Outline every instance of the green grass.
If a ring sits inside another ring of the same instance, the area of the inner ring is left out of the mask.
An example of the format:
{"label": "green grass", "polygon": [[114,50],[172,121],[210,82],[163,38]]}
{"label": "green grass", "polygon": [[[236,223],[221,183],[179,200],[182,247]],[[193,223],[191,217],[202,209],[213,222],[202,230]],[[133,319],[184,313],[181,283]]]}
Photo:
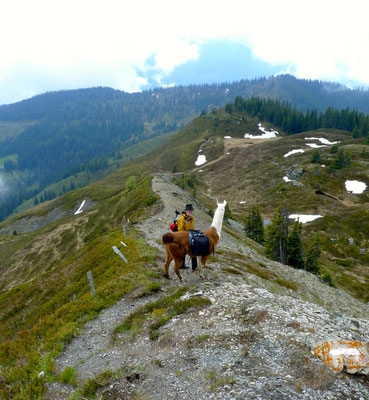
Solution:
{"label": "green grass", "polygon": [[243,273],[239,270],[235,268],[227,267],[223,267],[222,270],[223,271],[230,274],[237,275],[243,275]]}
{"label": "green grass", "polygon": [[[41,370],[40,366],[47,357],[56,357],[67,343],[75,336],[84,323],[93,318],[103,309],[112,305],[125,294],[140,286],[148,285],[147,270],[145,266],[149,255],[154,259],[156,252],[146,246],[140,239],[126,237],[125,241],[128,246],[125,250],[125,255],[129,262],[123,266],[120,258],[110,248],[121,240],[121,233],[115,230],[106,235],[104,239],[97,239],[88,246],[77,260],[67,261],[51,273],[47,273],[31,282],[1,295],[0,302],[3,311],[0,320],[1,334],[0,357],[1,365],[5,368],[2,374],[5,380],[6,386],[0,389],[0,397],[6,399],[26,399],[41,396],[43,388],[37,377],[36,372]],[[91,269],[94,280],[96,296],[92,298],[86,274]],[[50,379],[53,374],[53,366],[51,362],[45,372]],[[28,359],[26,363],[20,362],[24,358]]]}
{"label": "green grass", "polygon": [[113,341],[120,333],[130,332],[134,335],[142,329],[146,321],[149,321],[149,335],[152,340],[156,340],[159,335],[159,329],[174,317],[183,313],[192,308],[199,308],[211,304],[211,301],[207,298],[195,297],[184,300],[180,300],[181,295],[182,296],[188,291],[188,287],[182,287],[170,295],[162,296],[157,300],[146,304],[137,309],[137,310],[126,317],[122,324],[115,328],[113,335]]}
{"label": "green grass", "polygon": [[[125,294],[139,287],[148,289],[148,293],[158,291],[156,264],[157,250],[148,246],[136,231],[130,226],[124,241],[128,246],[121,250],[129,262],[125,264],[112,250],[113,245],[119,246],[122,239],[121,224],[122,214],[134,222],[149,213],[157,198],[151,191],[151,177],[146,175],[142,180],[143,169],[135,169],[136,184],[127,191],[124,187],[125,179],[133,175],[131,167],[83,190],[69,193],[62,199],[58,199],[52,204],[62,204],[67,207],[87,194],[99,204],[98,210],[91,212],[85,220],[71,216],[51,223],[38,231],[0,239],[0,257],[12,266],[17,262],[23,249],[28,250],[28,256],[22,262],[22,277],[30,266],[29,281],[0,294],[0,361],[1,367],[0,398],[6,400],[42,399],[45,389],[44,383],[56,379],[74,381],[72,371],[64,371],[61,377],[55,376],[53,361],[84,325],[88,321],[96,317],[100,311],[112,305]],[[94,281],[96,296],[92,298],[86,272],[91,270]],[[43,379],[38,379],[38,373],[43,370],[46,374]],[[42,245],[42,234],[45,238],[45,242],[38,252],[33,249]],[[50,204],[43,207],[52,208]],[[77,241],[80,247],[76,248]]]}
{"label": "green grass", "polygon": [[77,376],[75,371],[74,368],[68,366],[58,375],[57,379],[62,383],[74,385],[78,384],[77,383]]}
{"label": "green grass", "polygon": [[137,296],[138,297],[144,297],[152,295],[160,291],[161,289],[161,284],[158,282],[149,282]]}
{"label": "green grass", "polygon": [[87,380],[80,391],[83,398],[90,398],[94,397],[99,389],[106,387],[110,385],[112,381],[116,380],[129,373],[132,372],[132,368],[126,368],[124,367],[116,371],[107,370],[95,377]]}
{"label": "green grass", "polygon": [[210,370],[206,375],[206,377],[210,383],[209,390],[210,392],[214,392],[219,388],[226,385],[234,385],[236,382],[233,376],[231,375],[223,375],[219,374],[216,370]]}
{"label": "green grass", "polygon": [[200,343],[204,341],[210,337],[210,335],[206,334],[202,335],[201,335],[196,338],[197,343]]}
{"label": "green grass", "polygon": [[278,278],[273,281],[274,282],[283,287],[294,291],[297,291],[298,287],[294,282],[284,279],[280,278]]}
{"label": "green grass", "polygon": [[268,280],[273,280],[273,279],[278,277],[278,275],[274,272],[267,269],[258,267],[254,265],[248,264],[244,264],[246,267],[248,272],[253,274],[263,279]]}
{"label": "green grass", "polygon": [[[278,206],[283,205],[292,213],[311,214],[320,214],[325,216],[303,226],[303,242],[306,249],[316,232],[321,232],[321,246],[322,254],[319,261],[331,276],[335,285],[349,292],[362,301],[368,301],[368,297],[365,293],[369,280],[369,213],[369,191],[356,195],[347,193],[344,182],[348,179],[356,179],[369,184],[368,164],[369,158],[369,146],[363,144],[363,139],[353,140],[347,133],[335,130],[321,130],[293,135],[276,140],[260,143],[255,140],[252,146],[242,148],[238,147],[231,150],[232,156],[205,168],[199,179],[207,185],[198,185],[196,189],[196,197],[202,201],[208,197],[211,188],[211,196],[215,198],[223,197],[227,200],[232,213],[238,221],[243,221],[252,205],[258,205],[263,216],[270,220]],[[311,163],[311,156],[315,150],[306,147],[306,136],[325,137],[332,141],[340,140],[339,147],[352,154],[352,163],[349,167],[337,170],[329,170],[329,164],[333,162],[336,155],[330,153],[331,147],[321,148],[322,163]],[[287,169],[296,164],[304,170],[303,175],[296,180],[304,186],[295,186],[291,183],[282,181]],[[241,117],[236,113],[229,116],[231,122],[226,123],[226,117],[218,119],[218,127],[208,127],[210,136],[216,136],[219,128],[225,131]],[[268,271],[252,264],[248,271],[267,280],[275,279]],[[304,147],[305,153],[288,157],[283,157],[289,150]],[[337,279],[342,272],[342,268],[351,268],[351,279],[344,278]],[[316,189],[338,198],[338,200],[315,194]],[[230,136],[237,137],[237,129],[229,129]],[[247,199],[247,205],[241,206],[238,201]],[[348,238],[354,238],[354,244],[349,244]],[[331,243],[330,238],[337,240]],[[320,167],[324,163],[326,168]],[[352,260],[350,262],[339,260]]]}
{"label": "green grass", "polygon": [[[71,192],[59,199],[43,204],[7,221],[7,226],[23,217],[42,217],[57,207],[67,210],[75,207],[83,198],[91,198],[95,203],[95,207],[77,217],[70,212],[69,216],[54,221],[39,230],[15,236],[7,237],[0,241],[0,258],[5,261],[2,264],[2,280],[0,286],[0,291],[9,283],[18,279],[29,280],[68,259],[73,254],[80,251],[83,246],[113,230],[121,226],[122,216],[130,220],[129,228],[147,214],[158,198],[156,194],[152,192],[151,179],[144,167],[137,166],[137,169],[128,168],[103,180],[99,183],[77,191]],[[136,186],[131,190],[125,190],[125,182],[134,171],[136,178]],[[22,274],[12,267],[17,264],[22,266]],[[51,249],[55,249],[52,254],[47,252]]]}

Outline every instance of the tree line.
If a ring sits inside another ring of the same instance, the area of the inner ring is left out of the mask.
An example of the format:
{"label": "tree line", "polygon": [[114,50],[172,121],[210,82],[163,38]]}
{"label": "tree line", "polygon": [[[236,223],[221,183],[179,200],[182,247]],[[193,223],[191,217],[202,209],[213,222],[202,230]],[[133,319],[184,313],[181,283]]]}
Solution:
{"label": "tree line", "polygon": [[323,128],[345,130],[351,132],[354,138],[363,137],[368,137],[369,131],[369,115],[347,108],[340,110],[336,110],[329,106],[323,113],[316,110],[308,110],[305,112],[298,110],[288,102],[271,99],[266,99],[258,97],[254,97],[247,99],[237,95],[233,103],[228,103],[225,107],[225,112],[232,113],[233,111],[244,112],[263,121],[267,121],[280,128],[287,134],[293,134]]}
{"label": "tree line", "polygon": [[302,223],[295,221],[290,229],[289,214],[287,210],[281,207],[278,208],[271,222],[268,226],[265,233],[264,222],[258,207],[254,206],[249,212],[245,224],[245,231],[248,236],[257,242],[264,245],[266,255],[273,260],[289,265],[297,269],[303,269],[314,274],[319,275],[320,271],[318,261],[320,254],[319,236],[316,234],[306,252],[306,256],[302,240]]}

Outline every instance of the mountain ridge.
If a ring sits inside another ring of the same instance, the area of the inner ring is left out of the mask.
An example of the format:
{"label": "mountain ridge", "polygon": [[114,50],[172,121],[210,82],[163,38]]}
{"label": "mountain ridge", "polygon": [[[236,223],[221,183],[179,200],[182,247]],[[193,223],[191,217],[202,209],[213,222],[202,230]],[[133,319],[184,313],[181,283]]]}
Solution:
{"label": "mountain ridge", "polygon": [[[0,166],[1,180],[11,186],[5,199],[0,206],[0,218],[6,217],[24,202],[38,194],[37,201],[53,198],[69,190],[72,183],[57,192],[45,189],[55,182],[87,170],[113,170],[119,162],[120,152],[134,144],[170,132],[176,132],[201,112],[211,113],[213,109],[234,101],[237,96],[249,97],[259,96],[287,101],[300,110],[324,110],[328,107],[343,109],[350,107],[365,112],[369,112],[369,92],[344,88],[338,84],[316,81],[299,80],[289,75],[210,85],[195,85],[153,90],[131,94],[108,88],[94,88],[46,93],[18,103],[0,106],[0,138]],[[86,184],[86,178],[79,183]]]}
{"label": "mountain ridge", "polygon": [[[326,129],[287,135],[271,124],[229,106],[196,118],[152,153],[135,159],[99,181],[29,209],[0,223],[0,229],[7,228],[6,235],[0,237],[0,253],[2,273],[0,300],[0,360],[3,377],[0,381],[0,394],[4,399],[90,397],[103,396],[109,399],[119,396],[151,397],[150,382],[160,375],[161,385],[153,387],[156,398],[181,391],[190,399],[194,384],[199,398],[225,398],[235,396],[234,388],[241,397],[256,392],[266,398],[276,396],[287,399],[308,398],[317,394],[326,397],[368,392],[368,380],[364,377],[336,376],[319,360],[310,355],[309,347],[312,341],[330,339],[365,340],[368,334],[367,296],[369,279],[367,265],[368,193],[348,194],[344,185],[346,179],[359,179],[368,183],[367,164],[368,146],[363,138],[352,138],[348,132]],[[281,202],[289,204],[294,212],[324,212],[324,217],[304,226],[305,241],[318,231],[322,234],[321,267],[338,289],[329,286],[316,276],[266,259],[263,246],[246,237],[243,228],[244,218],[252,205],[259,204],[263,215],[270,217]],[[186,273],[188,287],[181,286],[171,273],[170,283],[162,276],[163,252],[159,238],[167,230],[175,210],[189,201],[195,205],[198,229],[208,228],[216,202],[221,197],[227,199],[234,218],[223,224],[222,242],[206,269],[208,282],[199,281],[196,274]],[[100,323],[85,325],[123,298],[132,302],[120,316],[114,313],[105,332],[96,328]],[[71,357],[69,345],[73,341],[94,354],[83,354],[81,367],[58,359],[64,350]],[[36,216],[44,218],[44,226],[35,225],[33,231],[10,234],[21,217],[30,222]],[[260,135],[261,129],[278,131],[277,138],[262,141],[243,137],[246,132]],[[304,173],[292,183],[283,180],[286,170],[297,163]],[[351,165],[338,169],[334,168],[340,150],[351,153]],[[305,136],[317,145],[316,136],[331,141],[329,147],[309,148]],[[126,343],[145,349],[140,356],[125,353]],[[92,272],[97,296],[92,296],[86,274]],[[49,222],[48,215],[59,208],[67,212]],[[129,262],[125,264],[111,249],[118,246]],[[314,194],[317,188],[335,196],[339,201]],[[311,161],[316,150],[327,167]],[[205,155],[206,161],[200,168],[195,163],[199,154]],[[181,375],[181,367],[191,375],[197,365],[193,380]],[[123,371],[118,368],[117,354],[124,356]],[[89,204],[82,213],[75,215],[84,200]],[[291,150],[300,148],[305,152],[284,157]],[[127,234],[123,236],[123,220],[127,225]],[[149,360],[150,350],[154,350],[155,360]],[[182,353],[177,357],[171,353],[178,349]],[[83,335],[84,326],[91,335]],[[104,375],[91,376],[89,371]],[[351,266],[346,259],[356,260]],[[113,347],[105,346],[112,339]],[[88,368],[96,361],[97,368]],[[158,181],[164,185],[158,189]]]}

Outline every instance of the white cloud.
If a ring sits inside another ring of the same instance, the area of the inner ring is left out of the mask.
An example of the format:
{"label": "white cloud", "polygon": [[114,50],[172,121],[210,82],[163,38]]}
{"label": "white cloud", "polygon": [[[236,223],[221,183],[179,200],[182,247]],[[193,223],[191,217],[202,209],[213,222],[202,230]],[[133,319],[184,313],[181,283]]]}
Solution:
{"label": "white cloud", "polygon": [[254,55],[273,64],[287,64],[297,77],[306,78],[369,83],[369,53],[365,51],[369,46],[369,26],[367,22],[367,6],[365,0],[353,0],[349,3],[330,0],[323,1],[312,0],[304,4],[290,0],[261,0],[257,2],[241,0],[228,0],[226,7],[222,1],[204,0],[200,2],[189,0],[184,3],[166,0],[125,2],[118,0],[66,0],[62,2],[53,0],[3,0],[0,5],[2,20],[0,30],[0,103],[18,100],[26,96],[47,90],[93,86],[109,86],[128,91],[137,91],[146,83],[137,75],[137,69],[144,69],[147,58],[154,57],[159,80],[176,66],[188,60],[197,58],[200,44],[210,40],[226,38],[251,46]]}

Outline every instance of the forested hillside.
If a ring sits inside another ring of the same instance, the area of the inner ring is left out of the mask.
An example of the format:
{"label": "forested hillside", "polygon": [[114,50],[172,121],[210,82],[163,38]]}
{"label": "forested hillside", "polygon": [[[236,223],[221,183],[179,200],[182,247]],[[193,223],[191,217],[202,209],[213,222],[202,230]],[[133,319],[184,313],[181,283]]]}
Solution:
{"label": "forested hillside", "polygon": [[[97,88],[47,93],[15,104],[0,106],[0,177],[8,189],[0,194],[0,221],[12,213],[18,205],[42,192],[51,184],[81,171],[98,171],[114,166],[112,160],[120,160],[120,151],[137,142],[168,132],[177,130],[200,112],[210,112],[215,108],[234,101],[237,96],[248,98],[253,96],[268,97],[286,102],[297,109],[279,122],[271,121],[287,133],[295,133],[301,119],[301,111],[311,110],[309,116],[313,125],[298,129],[312,129],[319,121],[319,115],[329,107],[332,124],[336,124],[338,110],[345,109],[351,127],[339,129],[357,130],[353,134],[366,137],[367,128],[363,114],[369,112],[369,91],[351,90],[337,84],[297,79],[288,75],[268,79],[244,80],[239,82],[208,85],[196,85],[153,90],[131,94],[108,88]],[[47,200],[61,194],[49,191],[34,202]],[[286,112],[287,103],[283,103],[281,113]],[[71,183],[63,192],[75,188]],[[269,120],[261,114],[259,109],[258,118]],[[239,101],[235,106],[240,107]]]}
{"label": "forested hillside", "polygon": [[295,134],[310,130],[314,130],[322,128],[331,129],[338,129],[352,132],[353,138],[367,137],[369,132],[369,116],[361,112],[347,108],[339,110],[329,107],[323,112],[318,113],[317,109],[304,112],[295,109],[288,103],[270,99],[263,99],[259,97],[254,97],[246,100],[238,95],[233,103],[228,103],[225,108],[227,112],[232,113],[234,109],[239,112],[245,112],[252,116],[271,123],[280,128],[287,134]]}

